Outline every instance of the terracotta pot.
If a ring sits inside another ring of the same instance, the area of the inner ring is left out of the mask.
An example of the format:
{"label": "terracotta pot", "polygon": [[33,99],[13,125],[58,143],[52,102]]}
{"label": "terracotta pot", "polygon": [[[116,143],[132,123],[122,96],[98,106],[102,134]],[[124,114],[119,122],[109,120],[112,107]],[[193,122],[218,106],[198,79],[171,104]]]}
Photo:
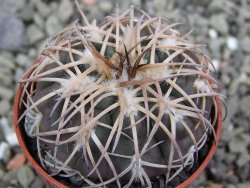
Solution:
{"label": "terracotta pot", "polygon": [[[32,156],[29,151],[25,143],[25,139],[24,131],[23,127],[19,124],[17,123],[20,116],[22,112],[20,111],[19,106],[21,94],[23,87],[23,85],[21,85],[18,90],[15,97],[14,106],[14,123],[17,136],[20,145],[22,149],[28,160],[35,169],[40,175],[46,184],[48,188],[68,188],[57,180],[52,177],[41,167],[39,165]],[[219,97],[216,97],[216,101],[218,106],[218,118],[216,128],[216,142],[214,142],[209,151],[206,157],[198,169],[187,179],[179,185],[178,184],[177,188],[183,188],[191,184],[199,175],[205,168],[211,159],[215,152],[221,135],[222,123],[222,106],[221,101]],[[42,62],[40,61],[45,57],[39,57],[34,63],[34,64]],[[29,77],[30,73],[26,73],[28,74],[23,78],[25,78]]]}

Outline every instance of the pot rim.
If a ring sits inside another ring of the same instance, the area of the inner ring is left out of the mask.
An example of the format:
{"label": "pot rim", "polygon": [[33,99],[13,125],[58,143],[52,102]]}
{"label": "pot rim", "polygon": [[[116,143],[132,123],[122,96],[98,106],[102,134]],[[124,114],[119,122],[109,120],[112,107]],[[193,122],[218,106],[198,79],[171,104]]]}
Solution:
{"label": "pot rim", "polygon": [[[42,177],[47,184],[52,186],[54,188],[68,188],[60,182],[48,174],[36,161],[32,156],[28,150],[28,149],[25,144],[24,140],[22,136],[20,127],[18,123],[18,120],[20,116],[20,111],[19,107],[20,99],[23,88],[23,84],[22,83],[19,87],[15,96],[14,102],[13,117],[14,125],[18,141],[20,146],[28,160],[35,169]],[[218,114],[216,128],[216,139],[212,146],[211,147],[207,155],[201,164],[191,176],[190,176],[180,184],[175,188],[183,188],[189,185],[198,177],[208,164],[215,152],[218,146],[219,141],[221,136],[222,122],[222,105],[221,100],[219,96],[216,96],[216,101],[218,108]],[[40,56],[33,64],[37,64],[41,62],[45,57],[44,56]],[[30,75],[31,71],[24,76],[24,78],[26,78]]]}

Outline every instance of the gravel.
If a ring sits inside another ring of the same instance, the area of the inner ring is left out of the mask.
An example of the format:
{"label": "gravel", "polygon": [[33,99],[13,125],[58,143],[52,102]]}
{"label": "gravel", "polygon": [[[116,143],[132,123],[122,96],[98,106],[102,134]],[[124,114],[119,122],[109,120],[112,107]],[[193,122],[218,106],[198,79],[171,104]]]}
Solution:
{"label": "gravel", "polygon": [[243,51],[247,53],[249,53],[250,51],[250,37],[247,37],[243,38],[240,42],[240,46]]}
{"label": "gravel", "polygon": [[226,16],[223,14],[220,14],[216,15],[212,15],[212,17],[210,19],[210,23],[211,27],[212,27],[220,33],[223,34],[227,34],[229,30],[229,28],[228,24],[226,20]]}
{"label": "gravel", "polygon": [[208,31],[208,34],[211,39],[216,39],[218,36],[218,32],[214,29],[210,28]]}
{"label": "gravel", "polygon": [[238,41],[236,37],[233,37],[231,36],[227,38],[227,45],[229,49],[233,51],[238,49]]}
{"label": "gravel", "polygon": [[14,57],[12,53],[8,52],[0,52],[0,65],[2,69],[3,67],[5,68],[12,69],[10,70],[14,69],[15,65],[13,59],[14,61]]}
{"label": "gravel", "polygon": [[14,16],[10,16],[12,17],[6,17],[0,20],[0,50],[9,50],[14,51],[19,50],[27,44],[27,40],[25,31],[24,30],[24,25],[22,21],[18,18]]}
{"label": "gravel", "polygon": [[33,17],[35,13],[35,10],[34,10],[32,5],[29,4],[29,5],[22,7],[24,8],[19,11],[18,12],[17,14],[19,18],[21,18],[23,21],[28,22],[32,21]]}
{"label": "gravel", "polygon": [[10,160],[11,156],[11,149],[8,143],[7,143],[3,141],[2,143],[1,141],[0,148],[0,160],[1,160],[6,163]]}
{"label": "gravel", "polygon": [[15,60],[17,64],[18,65],[22,67],[30,66],[32,63],[32,62],[28,56],[24,54],[21,54],[21,53],[17,55]]}
{"label": "gravel", "polygon": [[31,188],[43,188],[45,185],[43,181],[42,181],[40,177],[35,177],[35,178],[32,183],[30,187]]}
{"label": "gravel", "polygon": [[233,138],[232,140],[230,140],[229,144],[229,148],[230,152],[235,153],[241,153],[245,152],[246,149],[248,144],[246,141],[241,139],[237,137]]}
{"label": "gravel", "polygon": [[38,26],[37,26],[33,24],[34,25],[29,26],[27,30],[27,34],[29,41],[30,44],[33,44],[42,39],[46,36],[45,35]]}
{"label": "gravel", "polygon": [[3,17],[8,17],[15,14],[17,11],[23,8],[24,8],[25,2],[25,0],[1,0],[0,3],[1,1],[0,12],[0,19],[5,18]]}
{"label": "gravel", "polygon": [[34,179],[35,177],[33,170],[27,165],[26,165],[21,168],[17,170],[17,178],[19,182],[22,186],[23,187],[25,188],[29,186]]}
{"label": "gravel", "polygon": [[10,89],[3,86],[0,86],[0,96],[3,100],[7,100],[10,101],[14,96],[14,91]]}
{"label": "gravel", "polygon": [[0,108],[1,106],[0,111],[0,116],[7,115],[8,112],[10,112],[11,108],[10,102],[6,100],[0,100]]}
{"label": "gravel", "polygon": [[[140,6],[150,14],[155,14],[166,18],[171,21],[184,23],[184,26],[177,27],[187,33],[192,27],[193,31],[191,38],[194,42],[207,45],[207,52],[211,58],[218,74],[219,91],[226,96],[225,101],[228,111],[226,119],[223,123],[223,127],[221,139],[218,150],[206,169],[190,187],[217,188],[225,187],[232,188],[248,188],[250,184],[250,128],[249,124],[250,120],[250,32],[250,0],[205,0],[201,1],[195,0],[170,0],[166,1],[158,0],[137,0],[125,1],[119,0],[118,3],[121,12],[128,8],[131,2]],[[48,39],[64,27],[71,23],[80,16],[76,11],[76,7],[71,0],[54,1],[42,0],[1,0],[0,14],[0,118],[5,118],[9,122],[11,132],[13,131],[12,116],[12,108],[15,92],[20,80],[25,72],[36,58]],[[41,179],[31,167],[26,164],[21,168],[15,171],[10,171],[6,169],[7,164],[20,148],[16,146],[11,146],[8,142],[4,132],[0,128],[0,147],[9,148],[1,154],[7,155],[0,159],[0,187],[17,188],[21,187],[30,188],[44,188],[45,186]],[[115,11],[115,0],[106,0],[102,1],[92,0],[79,1],[81,7],[85,12],[90,21],[93,19],[101,20],[109,13]],[[8,137],[9,143],[12,138],[15,143],[15,138],[11,135]]]}
{"label": "gravel", "polygon": [[248,163],[249,161],[250,163],[250,156],[248,152],[247,151],[243,151],[245,152],[242,152],[239,156],[236,161],[237,166],[242,167]]}
{"label": "gravel", "polygon": [[17,184],[17,171],[9,171],[5,173],[4,173],[2,177],[2,181],[5,182],[9,182],[10,186],[12,184]]}
{"label": "gravel", "polygon": [[221,38],[211,39],[209,42],[208,46],[210,50],[213,54],[214,57],[218,59],[221,59],[221,55],[222,57],[221,53],[222,47],[223,47],[225,43],[225,39],[220,37]]}
{"label": "gravel", "polygon": [[110,12],[112,10],[113,6],[112,2],[108,1],[101,1],[99,5],[101,11],[102,11],[106,13]]}
{"label": "gravel", "polygon": [[49,16],[51,12],[51,8],[48,3],[43,2],[45,1],[39,0],[34,0],[30,1],[33,2],[35,6],[36,9],[40,15],[44,18],[48,17]]}
{"label": "gravel", "polygon": [[[32,15],[34,16],[33,20],[34,18],[34,23],[42,30],[43,30],[45,25],[45,21],[43,19],[39,14],[36,13]],[[44,37],[45,36],[41,37],[44,38]]]}
{"label": "gravel", "polygon": [[51,17],[48,17],[47,21],[46,19],[45,27],[47,34],[51,36],[55,34],[61,30],[63,29],[62,23],[61,22],[57,16],[53,15],[49,16]]}
{"label": "gravel", "polygon": [[250,117],[250,101],[249,103],[250,99],[250,95],[246,95],[248,96],[244,96],[240,102],[240,110],[243,114],[244,115],[246,116],[244,117]]}
{"label": "gravel", "polygon": [[59,17],[62,22],[65,23],[73,16],[74,11],[72,2],[69,0],[62,0],[59,6],[59,10],[58,8],[59,13]]}

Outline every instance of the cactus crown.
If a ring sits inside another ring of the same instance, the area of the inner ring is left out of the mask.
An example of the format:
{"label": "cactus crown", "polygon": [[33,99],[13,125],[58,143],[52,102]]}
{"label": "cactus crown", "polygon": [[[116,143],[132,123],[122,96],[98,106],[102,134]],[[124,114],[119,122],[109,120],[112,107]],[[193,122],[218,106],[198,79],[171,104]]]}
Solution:
{"label": "cactus crown", "polygon": [[[174,28],[179,24],[170,24],[162,18],[153,18],[141,10],[133,6],[120,15],[117,11],[114,15],[106,17],[102,24],[89,23],[84,15],[85,25],[81,26],[76,22],[59,33],[47,44],[40,63],[36,64],[29,70],[30,76],[23,80],[24,87],[21,102],[26,108],[20,119],[25,118],[25,128],[28,135],[36,140],[38,155],[41,165],[52,175],[59,175],[65,177],[70,177],[72,181],[82,181],[87,185],[93,187],[100,187],[115,183],[119,187],[130,187],[134,182],[138,182],[143,186],[151,187],[151,182],[156,180],[158,176],[164,176],[167,183],[187,166],[192,166],[194,156],[206,141],[207,137],[214,133],[214,127],[217,117],[217,108],[215,98],[218,94],[214,90],[216,85],[209,82],[214,79],[209,75],[209,68],[210,60],[203,52],[200,45],[193,44],[187,39],[187,35],[182,35]],[[213,109],[215,115],[211,115]]]}

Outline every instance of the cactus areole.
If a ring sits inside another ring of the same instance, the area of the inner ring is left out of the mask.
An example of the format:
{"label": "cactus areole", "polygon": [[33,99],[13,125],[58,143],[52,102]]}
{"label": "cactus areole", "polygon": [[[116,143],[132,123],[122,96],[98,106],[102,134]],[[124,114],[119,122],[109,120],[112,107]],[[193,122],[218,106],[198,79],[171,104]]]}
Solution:
{"label": "cactus areole", "polygon": [[72,185],[79,185],[83,187],[131,187],[135,185],[142,187],[151,187],[156,182],[161,180],[161,186],[170,184],[172,180],[186,169],[191,169],[199,157],[199,152],[208,140],[214,140],[216,136],[215,128],[218,113],[216,85],[210,74],[211,68],[211,62],[202,49],[201,45],[194,44],[187,39],[188,34],[182,35],[175,29],[178,24],[169,24],[165,19],[151,16],[139,9],[132,7],[123,13],[117,13],[108,17],[99,25],[95,22],[89,23],[83,13],[84,27],[76,22],[52,38],[45,48],[38,63],[33,65],[26,74],[30,75],[22,80],[22,90],[19,107],[22,111],[19,117],[19,126],[23,126],[28,140],[32,141],[38,162],[50,176],[64,177]]}

